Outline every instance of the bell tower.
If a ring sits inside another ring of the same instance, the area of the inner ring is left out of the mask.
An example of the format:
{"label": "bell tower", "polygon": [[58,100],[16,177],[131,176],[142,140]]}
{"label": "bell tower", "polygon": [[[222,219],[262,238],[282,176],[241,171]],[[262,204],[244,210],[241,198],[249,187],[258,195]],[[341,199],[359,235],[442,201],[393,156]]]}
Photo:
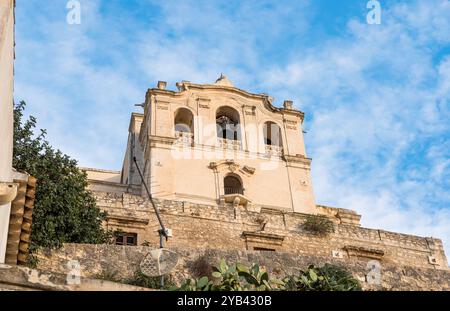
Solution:
{"label": "bell tower", "polygon": [[[129,143],[127,154],[138,152],[144,169],[144,175],[154,197],[158,198],[221,206],[229,204],[250,210],[264,207],[304,213],[317,213],[310,177],[310,159],[306,156],[302,128],[304,113],[294,109],[292,101],[285,101],[282,108],[275,107],[270,96],[263,94],[254,94],[235,87],[223,73],[213,84],[197,84],[186,81],[178,82],[176,91],[168,90],[165,82],[158,82],[158,87],[147,90],[143,115],[133,114],[130,128],[134,134],[130,133],[130,137],[139,132],[139,146]],[[122,172],[122,183],[137,183],[130,159],[126,156]]]}

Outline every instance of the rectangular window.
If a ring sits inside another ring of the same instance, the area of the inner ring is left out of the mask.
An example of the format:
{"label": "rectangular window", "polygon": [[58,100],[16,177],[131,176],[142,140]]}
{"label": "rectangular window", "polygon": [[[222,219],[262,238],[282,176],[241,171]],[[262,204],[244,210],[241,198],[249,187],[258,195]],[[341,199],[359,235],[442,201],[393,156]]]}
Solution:
{"label": "rectangular window", "polygon": [[129,233],[119,232],[121,233],[116,233],[116,245],[121,245],[136,246],[137,244],[137,234],[135,233]]}

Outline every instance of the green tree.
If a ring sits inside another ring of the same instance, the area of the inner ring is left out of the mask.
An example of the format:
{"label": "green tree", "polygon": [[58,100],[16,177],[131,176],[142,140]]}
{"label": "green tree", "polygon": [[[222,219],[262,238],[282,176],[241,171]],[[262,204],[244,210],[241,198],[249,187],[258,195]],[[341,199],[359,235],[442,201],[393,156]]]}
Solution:
{"label": "green tree", "polygon": [[64,154],[59,150],[54,150],[45,137],[46,131],[41,129],[39,134],[35,135],[36,119],[32,116],[24,121],[24,111],[26,104],[23,100],[14,106],[14,149],[13,166],[19,171],[24,171],[37,178],[37,183],[31,238],[30,253],[41,247],[59,248],[64,243],[105,243],[109,237],[109,233],[102,228],[102,221],[106,218],[106,213],[101,211],[96,205],[96,201],[91,192],[86,189],[87,183],[86,173],[81,171],[77,168],[77,161]]}

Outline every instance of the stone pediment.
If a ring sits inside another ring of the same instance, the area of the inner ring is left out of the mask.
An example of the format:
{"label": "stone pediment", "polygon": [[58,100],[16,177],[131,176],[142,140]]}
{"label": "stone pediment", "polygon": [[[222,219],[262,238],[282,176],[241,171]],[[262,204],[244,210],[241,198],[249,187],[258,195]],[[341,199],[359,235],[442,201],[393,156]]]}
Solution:
{"label": "stone pediment", "polygon": [[282,246],[285,236],[283,236],[276,234],[257,232],[244,231],[242,234],[246,242],[248,250],[254,250],[258,249],[263,250],[280,250]]}

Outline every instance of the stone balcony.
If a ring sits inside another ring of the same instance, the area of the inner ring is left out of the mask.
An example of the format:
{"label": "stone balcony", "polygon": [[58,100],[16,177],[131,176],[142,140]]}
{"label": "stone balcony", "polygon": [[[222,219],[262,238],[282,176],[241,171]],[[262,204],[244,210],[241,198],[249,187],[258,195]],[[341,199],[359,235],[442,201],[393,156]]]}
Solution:
{"label": "stone balcony", "polygon": [[233,150],[242,150],[242,142],[238,140],[234,140],[222,138],[218,138],[217,142],[219,148]]}
{"label": "stone balcony", "polygon": [[281,157],[283,154],[283,147],[279,146],[271,145],[265,145],[265,154],[270,157],[274,156],[277,157]]}
{"label": "stone balcony", "polygon": [[176,131],[175,134],[176,141],[175,144],[179,145],[188,146],[192,146],[194,142],[194,136],[192,133],[188,132],[184,132]]}

